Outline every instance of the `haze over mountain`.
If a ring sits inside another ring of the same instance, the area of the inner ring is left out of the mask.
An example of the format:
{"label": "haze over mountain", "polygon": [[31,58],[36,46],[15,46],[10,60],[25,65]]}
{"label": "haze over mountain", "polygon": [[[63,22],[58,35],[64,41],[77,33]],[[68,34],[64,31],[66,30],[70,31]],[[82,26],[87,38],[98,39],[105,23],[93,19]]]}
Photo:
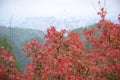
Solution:
{"label": "haze over mountain", "polygon": [[0,0],[0,25],[9,26],[10,26],[10,21],[12,17],[11,26],[13,27],[30,28],[35,29],[39,29],[44,30],[50,26],[50,25],[54,25],[59,29],[71,29],[71,26],[75,28],[78,27],[86,25],[89,25],[89,23],[95,22],[101,18],[96,14],[99,9],[100,6],[105,6],[107,10],[108,13],[106,17],[108,19],[110,19],[116,22],[117,22],[117,17],[120,11],[120,5],[119,7],[120,1],[120,0],[106,0],[106,5],[104,4],[104,0],[100,3],[103,5],[98,5],[98,0],[58,0],[60,1],[56,0]]}
{"label": "haze over mountain", "polygon": [[[10,23],[10,20],[9,23],[5,23],[4,21],[2,22],[1,20],[0,25],[5,25],[6,27],[10,27],[10,24],[11,26],[12,27],[25,28],[29,29],[33,29],[45,31],[51,26],[55,26],[58,30],[64,29],[71,30],[76,28],[85,27],[95,23],[99,21],[100,20],[99,16],[98,18],[91,18],[93,17],[86,18],[78,17],[80,18],[75,18],[73,17],[64,19],[53,17],[29,17],[27,18],[23,19],[25,20],[21,20],[21,22],[18,22],[14,20],[13,19],[12,23]],[[107,17],[107,20],[110,20],[116,23],[118,23],[117,15],[113,15],[112,17]]]}

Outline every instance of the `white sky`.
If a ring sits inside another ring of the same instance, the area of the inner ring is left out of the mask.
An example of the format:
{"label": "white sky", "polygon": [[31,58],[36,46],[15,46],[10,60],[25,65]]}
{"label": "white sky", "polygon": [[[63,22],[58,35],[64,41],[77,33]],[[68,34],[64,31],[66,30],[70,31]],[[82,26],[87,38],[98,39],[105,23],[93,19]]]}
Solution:
{"label": "white sky", "polygon": [[[96,12],[94,8],[94,7],[98,8],[98,3],[97,5],[98,0],[0,0],[0,16],[4,16],[8,17],[12,15],[18,16],[21,17],[34,17],[47,16],[64,17],[73,17],[84,16],[82,17],[87,16],[92,16],[96,15]],[[116,13],[116,14],[120,12],[120,8],[119,3],[120,5],[120,0],[107,0],[106,2],[106,6],[109,13],[109,14],[113,14]],[[92,5],[91,1],[93,2],[94,6]],[[105,0],[101,0],[102,3]]]}
{"label": "white sky", "polygon": [[[96,12],[95,7],[98,11],[99,9],[98,0],[0,0],[0,25],[2,25],[9,26],[10,24],[11,17],[13,16],[12,22],[11,24],[12,26],[16,26],[21,27],[21,23],[22,25],[26,20],[26,18],[31,18],[50,17],[57,17],[57,19],[60,18],[63,20],[68,18],[75,17],[73,18],[78,18],[83,25],[87,24],[86,23],[86,22],[90,22],[90,20],[98,19],[99,21],[100,17],[97,14],[97,10]],[[106,18],[112,20],[117,19],[117,17],[120,12],[120,0],[106,0],[106,4],[107,14]],[[41,27],[34,27],[35,23],[33,23],[31,28],[36,29],[41,29]],[[100,6],[104,6],[103,5],[104,0],[100,0],[102,5]],[[46,29],[44,26],[42,29]],[[25,26],[28,27],[29,29],[29,26]]]}

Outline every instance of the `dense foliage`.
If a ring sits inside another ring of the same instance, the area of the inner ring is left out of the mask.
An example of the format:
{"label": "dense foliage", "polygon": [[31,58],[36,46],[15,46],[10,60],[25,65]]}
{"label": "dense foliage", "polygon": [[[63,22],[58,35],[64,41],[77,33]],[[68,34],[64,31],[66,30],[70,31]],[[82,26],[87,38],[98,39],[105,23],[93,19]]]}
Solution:
{"label": "dense foliage", "polygon": [[[48,33],[49,34],[45,35],[46,41],[46,43],[42,45],[38,43],[37,39],[35,39],[24,46],[24,48],[27,52],[28,56],[32,58],[32,63],[27,66],[26,69],[26,76],[30,75],[28,76],[30,77],[26,77],[27,79],[31,79],[41,80],[39,79],[46,80],[92,80],[115,80],[113,79],[119,80],[120,78],[120,26],[119,24],[115,24],[109,21],[102,21],[97,24],[98,28],[96,29],[92,29],[90,30],[84,29],[83,32],[87,40],[92,44],[93,48],[91,49],[85,47],[84,43],[82,43],[78,34],[74,32],[70,32],[67,37],[66,35],[65,37],[65,30],[59,31],[55,31],[57,30],[53,27],[52,26],[49,30],[48,28]],[[101,34],[99,38],[94,37],[95,32],[101,30],[102,28],[102,30]]]}

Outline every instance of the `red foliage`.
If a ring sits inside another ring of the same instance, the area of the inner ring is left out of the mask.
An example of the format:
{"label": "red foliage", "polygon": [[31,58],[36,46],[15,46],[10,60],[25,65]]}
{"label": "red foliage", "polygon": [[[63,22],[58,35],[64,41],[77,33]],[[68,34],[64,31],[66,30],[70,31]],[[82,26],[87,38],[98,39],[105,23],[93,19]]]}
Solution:
{"label": "red foliage", "polygon": [[[83,50],[85,47],[85,45],[80,41],[79,34],[73,32],[69,33],[68,37],[66,37],[64,36],[65,30],[60,32],[56,31],[57,30],[53,27],[52,26],[49,30],[48,28],[48,34],[45,35],[46,41],[46,43],[42,45],[40,45],[36,39],[28,43],[24,46],[24,49],[26,49],[28,54],[31,55],[32,55],[32,60],[33,58],[32,65],[36,66],[35,67],[35,68],[32,72],[32,73],[36,75],[32,77],[36,79],[44,79],[42,80],[51,79],[67,79],[68,76],[73,75],[71,76],[75,75],[77,77],[73,77],[76,79],[81,77],[78,75],[80,75],[78,70],[81,65],[80,64],[79,57],[83,57],[80,55],[83,54]],[[30,71],[30,75],[32,70],[26,70],[26,74],[27,73]]]}
{"label": "red foliage", "polygon": [[98,28],[99,29],[94,31],[98,31],[102,30],[101,34],[99,38],[95,38],[94,35],[90,35],[91,30],[85,30],[83,31],[85,36],[86,36],[87,40],[91,43],[94,48],[92,49],[88,49],[89,56],[91,56],[90,62],[91,60],[91,66],[93,66],[93,70],[91,67],[90,72],[91,73],[96,73],[96,76],[101,77],[107,77],[105,78],[113,80],[116,79],[120,79],[120,74],[119,76],[120,72],[120,24],[115,24],[110,21],[101,21],[97,24]]}
{"label": "red foliage", "polygon": [[[85,36],[89,42],[93,45],[93,48],[91,49],[87,49],[80,39],[79,34],[74,32],[70,32],[67,36],[63,36],[65,35],[65,31],[55,31],[57,30],[53,27],[49,28],[47,32],[49,32],[45,35],[46,41],[47,42],[43,44],[39,44],[37,40],[38,39],[35,39],[28,43],[24,46],[24,50],[28,52],[29,57],[32,57],[32,63],[28,65],[25,72],[26,72],[26,77],[29,75],[28,79],[33,79],[38,80],[42,79],[43,80],[87,80],[100,80],[115,79],[119,79],[120,77],[120,38],[120,26],[119,24],[115,24],[109,21],[100,21],[97,25],[98,27],[96,31],[95,29],[87,30],[87,29],[83,31]],[[101,34],[99,38],[95,38],[93,34],[98,31],[99,31],[102,30]]]}
{"label": "red foliage", "polygon": [[11,53],[3,48],[4,47],[0,47],[0,80],[21,80],[22,75],[21,72],[20,72],[16,69],[14,65],[15,65],[15,60]]}
{"label": "red foliage", "polygon": [[[55,31],[57,30],[53,27],[52,27],[48,30],[48,34],[45,35],[46,41],[47,42],[43,44],[39,44],[36,38],[30,42],[26,43],[23,49],[27,52],[28,56],[32,58],[32,63],[28,64],[26,68],[24,70],[23,74],[14,67],[15,61],[15,60],[9,51],[5,50],[4,48],[0,47],[0,79],[5,80],[5,79],[14,80],[21,80],[19,79],[26,80],[53,80],[107,80],[111,79],[111,80],[120,78],[120,24],[115,24],[109,21],[102,21],[97,24],[98,27],[97,30],[93,29],[89,30],[85,29],[83,32],[88,41],[92,43],[93,48],[92,49],[86,48],[84,42],[83,44],[78,34],[74,32],[70,32],[67,36],[64,36],[66,32],[65,30],[59,31]],[[98,31],[102,30],[101,34],[99,38],[94,37],[94,33]]]}
{"label": "red foliage", "polygon": [[103,6],[97,14],[100,15],[102,21],[106,20],[105,19],[105,17],[107,13],[104,8]]}

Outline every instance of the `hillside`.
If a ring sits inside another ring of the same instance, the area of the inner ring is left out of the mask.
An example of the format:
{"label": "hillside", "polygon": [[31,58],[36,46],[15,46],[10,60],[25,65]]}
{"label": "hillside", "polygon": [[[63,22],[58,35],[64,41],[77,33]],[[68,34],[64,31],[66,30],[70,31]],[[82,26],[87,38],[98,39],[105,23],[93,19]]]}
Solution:
{"label": "hillside", "polygon": [[[11,45],[10,49],[11,47],[13,50],[13,52],[16,57],[16,58],[20,64],[20,67],[23,68],[24,68],[26,64],[30,62],[30,60],[26,58],[26,56],[24,52],[22,50],[23,45],[27,42],[31,40],[36,37],[39,39],[40,43],[43,43],[44,39],[43,41],[44,32],[39,30],[25,29],[15,28],[11,28],[11,32],[10,33],[10,28],[9,27],[1,26],[0,27],[0,36],[1,40],[2,38],[6,38],[4,39],[8,41],[8,43],[12,44]],[[3,44],[2,42],[1,44]],[[9,48],[9,46],[7,47]]]}

